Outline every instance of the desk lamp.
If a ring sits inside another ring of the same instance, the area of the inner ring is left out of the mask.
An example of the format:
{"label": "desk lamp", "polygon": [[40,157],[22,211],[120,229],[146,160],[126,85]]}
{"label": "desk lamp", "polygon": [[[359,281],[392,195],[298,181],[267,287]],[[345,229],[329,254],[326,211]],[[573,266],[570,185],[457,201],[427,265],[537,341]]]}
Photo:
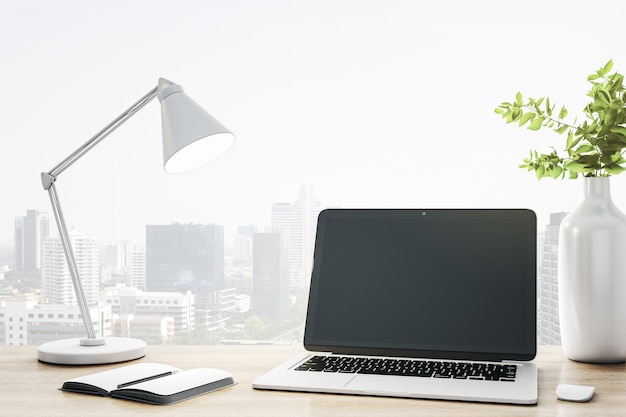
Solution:
{"label": "desk lamp", "polygon": [[138,101],[57,165],[49,171],[41,174],[43,188],[48,191],[81,315],[87,331],[86,337],[54,341],[40,345],[38,351],[38,360],[47,363],[77,365],[114,363],[132,360],[145,356],[146,344],[143,340],[123,337],[101,337],[96,334],[81,282],[69,235],[61,208],[55,184],[59,175],[154,98],[158,97],[161,104],[162,134],[163,138],[164,171],[171,173],[178,173],[194,169],[219,156],[230,148],[234,141],[234,135],[194,101],[186,95],[181,86],[161,78],[157,85]]}

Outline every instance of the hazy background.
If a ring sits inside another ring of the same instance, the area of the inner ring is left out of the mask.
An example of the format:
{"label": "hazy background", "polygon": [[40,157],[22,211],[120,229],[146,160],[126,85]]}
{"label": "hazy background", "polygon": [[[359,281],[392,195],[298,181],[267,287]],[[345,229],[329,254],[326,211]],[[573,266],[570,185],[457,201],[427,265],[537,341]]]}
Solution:
{"label": "hazy background", "polygon": [[[581,115],[589,86],[585,77],[613,57],[616,70],[626,71],[623,22],[626,4],[615,1],[529,0],[523,2],[446,0],[434,2],[404,0],[270,0],[262,1],[212,0],[58,1],[29,0],[0,2],[0,72],[3,86],[0,95],[0,171],[3,186],[0,203],[0,244],[13,244],[13,218],[30,209],[51,212],[48,198],[40,185],[39,172],[47,171],[156,85],[160,76],[181,84],[187,93],[236,134],[237,144],[223,157],[190,174],[168,175],[162,169],[159,103],[155,100],[59,178],[58,189],[68,224],[103,241],[131,236],[143,241],[146,224],[167,224],[173,221],[226,224],[268,224],[272,202],[294,202],[302,184],[314,185],[324,206],[367,207],[528,207],[537,211],[542,225],[550,211],[570,211],[581,197],[581,183],[574,181],[535,180],[534,175],[516,168],[531,147],[562,149],[563,138],[549,131],[536,133],[505,125],[492,110],[499,102],[511,100],[518,90],[533,97],[548,95],[557,105],[566,104],[572,116]],[[626,177],[612,180],[615,202],[626,210]]]}

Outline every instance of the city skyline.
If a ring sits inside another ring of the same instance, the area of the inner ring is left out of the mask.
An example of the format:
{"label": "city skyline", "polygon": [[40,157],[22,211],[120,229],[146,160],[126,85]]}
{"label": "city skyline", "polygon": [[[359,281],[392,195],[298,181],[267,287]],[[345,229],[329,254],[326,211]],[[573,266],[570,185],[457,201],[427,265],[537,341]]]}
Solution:
{"label": "city skyline", "polygon": [[[294,196],[291,201],[283,201],[270,203],[268,210],[268,220],[264,223],[258,223],[246,222],[241,224],[227,225],[209,221],[205,222],[179,221],[173,220],[169,223],[153,224],[162,226],[175,224],[184,225],[202,224],[220,226],[224,228],[225,249],[228,255],[233,255],[235,240],[239,234],[238,229],[252,227],[260,231],[272,227],[272,218],[277,215],[272,213],[276,208],[279,212],[286,208],[297,207],[303,200],[307,199],[307,189],[311,189],[309,198],[317,201],[315,215],[325,208],[341,208],[341,205],[321,204],[320,192],[317,188],[306,184],[293,191]],[[145,249],[146,231],[149,224],[145,223],[141,228],[143,233],[138,236],[124,235],[118,239],[107,239],[103,240],[84,231],[73,227],[72,231],[97,240],[100,245],[123,242],[128,242],[135,245],[139,245]],[[538,219],[537,226],[540,233],[553,222],[552,217],[554,213],[536,213]],[[314,240],[315,222],[311,222],[309,233],[309,242],[307,251],[312,252]],[[15,231],[11,234],[4,247],[11,247],[12,252],[11,256],[15,256]],[[45,208],[40,210],[28,208],[23,213],[32,212],[41,213],[49,217],[50,215]],[[58,234],[54,220],[50,219],[49,231],[53,236]],[[21,215],[17,213],[13,218],[13,225]],[[0,248],[2,240],[0,237]]]}
{"label": "city skyline", "polygon": [[[238,229],[252,226],[257,230],[263,230],[273,227],[273,222],[282,217],[273,211],[290,210],[294,207],[296,211],[302,210],[307,213],[314,213],[313,217],[306,219],[307,238],[308,238],[307,250],[311,251],[314,238],[316,216],[322,208],[317,189],[313,186],[304,184],[295,189],[291,200],[271,202],[267,208],[267,221],[262,223],[244,222],[240,224],[232,224],[226,225],[211,221],[202,222],[173,220],[166,223],[146,223],[140,226],[141,233],[133,235],[123,232],[119,238],[111,239],[102,239],[84,230],[72,227],[70,232],[80,234],[95,240],[101,245],[126,241],[132,244],[138,244],[145,248],[146,242],[146,235],[148,226],[187,225],[199,224],[210,225],[216,225],[224,228],[224,235],[228,251],[232,253],[235,237],[239,234]],[[10,247],[13,253],[11,256],[15,256],[16,222],[23,218],[25,223],[27,217],[36,213],[46,217],[47,224],[46,235],[58,236],[58,231],[52,215],[47,208],[40,209],[26,208],[22,211],[25,215],[17,213],[12,217],[12,225],[13,229],[4,243],[0,236],[0,249]],[[324,204],[324,208],[341,206]],[[94,224],[100,223],[96,221]]]}
{"label": "city skyline", "polygon": [[[195,224],[146,225],[146,243],[144,248],[130,242],[100,243],[74,229],[69,233],[79,274],[89,308],[95,312],[94,327],[101,336],[138,336],[152,343],[164,343],[176,337],[215,343],[230,335],[249,338],[251,334],[256,336],[297,338],[303,316],[306,291],[312,254],[308,254],[314,237],[309,229],[321,208],[312,186],[302,186],[297,199],[291,203],[276,203],[272,205],[272,223],[269,227],[245,226],[237,230],[250,240],[250,256],[227,260],[223,226]],[[16,216],[14,240],[22,248],[2,271],[8,284],[0,287],[0,340],[8,344],[30,344],[56,337],[79,337],[82,329],[75,295],[59,237],[49,233],[48,213],[28,209],[25,216]],[[23,277],[30,279],[25,286],[21,282]]]}
{"label": "city skyline", "polygon": [[[220,283],[213,291],[232,286],[235,291],[228,296],[229,301],[217,305],[231,305],[230,310],[246,300],[235,300],[239,295],[246,294],[257,302],[257,310],[251,310],[255,315],[272,320],[284,320],[290,318],[285,315],[288,308],[287,288],[305,289],[294,284],[292,271],[287,278],[287,271],[298,270],[305,264],[309,265],[305,260],[295,257],[295,263],[292,255],[306,250],[302,243],[308,219],[316,216],[323,206],[316,196],[315,188],[308,186],[301,186],[299,197],[291,203],[276,203],[272,205],[274,222],[269,228],[250,225],[240,227],[237,232],[242,237],[249,237],[251,244],[250,249],[257,263],[246,257],[245,250],[241,252],[241,259],[235,258],[234,252],[230,254],[221,253],[220,258],[225,260],[228,256],[232,257],[228,265],[223,262],[221,268],[225,272],[227,266],[231,268],[241,262],[242,267],[253,267],[250,283],[239,280]],[[558,248],[558,225],[566,213],[553,213],[550,217],[550,223],[544,225],[538,224],[538,239],[537,243],[538,267],[537,291],[538,295],[538,343],[556,344],[559,342],[557,289],[556,278],[556,255]],[[156,231],[172,229],[172,232],[159,232],[160,238],[166,246],[169,241],[181,241],[177,247],[187,248],[194,254],[193,242],[199,242],[198,237],[193,238],[188,243],[181,231],[188,230],[217,230],[220,241],[225,242],[222,228],[218,225],[169,224],[171,225],[146,225],[146,233],[152,228]],[[139,267],[144,272],[143,280],[148,275],[155,279],[154,273],[150,274],[150,267],[146,265],[146,249],[125,247],[126,255],[120,255],[121,246],[129,244],[120,242],[116,250],[105,244],[99,243],[101,254],[104,249],[118,253],[110,257],[123,256],[129,257],[126,261],[129,268],[133,261],[130,257],[132,249],[142,253],[144,265]],[[71,286],[57,286],[64,289],[64,293],[57,295],[46,290],[46,278],[44,277],[43,295],[54,304],[70,304],[74,294]],[[78,232],[73,230],[73,239],[78,248],[77,253],[79,258],[83,258],[82,264],[89,264],[84,254],[86,248],[93,253],[95,249],[92,243]],[[46,253],[55,247],[57,255],[53,264],[65,263],[56,236],[47,238],[44,247]],[[106,283],[100,271],[84,276],[81,270],[82,278],[85,284],[91,285],[97,282]],[[214,309],[206,306],[214,305],[213,296],[208,299],[201,297],[195,301],[199,312],[203,307],[208,313]],[[22,230],[28,216],[32,217],[34,212],[46,220],[48,214],[34,210],[28,210],[23,222],[16,219],[15,226],[16,230]],[[129,269],[127,278],[128,290],[126,284],[120,291],[110,285],[117,285],[115,280],[108,282],[109,290],[116,292],[133,290],[132,277]],[[167,249],[162,247],[157,257],[161,263],[167,263]],[[216,320],[220,322],[224,320],[213,313],[204,318],[204,322],[211,323]],[[172,291],[182,293],[174,286],[170,287],[168,282],[167,287],[160,288],[153,297],[158,297],[159,291]],[[120,260],[108,260],[112,273],[119,273],[113,266],[117,262],[118,269]],[[138,294],[131,296],[137,299],[148,296],[155,291],[149,291],[142,295],[140,286]],[[135,331],[142,332],[147,331],[139,327],[142,320],[127,325],[134,326]],[[195,273],[190,270],[189,278],[195,276],[202,277],[204,273]],[[296,239],[289,243],[290,229]],[[58,278],[70,282],[66,273]],[[99,263],[101,267],[108,262],[100,258]],[[284,294],[275,292],[277,288],[283,288]],[[114,313],[120,313],[114,303]],[[183,271],[188,270],[189,266],[183,266]],[[159,322],[160,327],[168,324]],[[126,295],[124,299],[128,301],[130,296]],[[38,224],[31,218],[30,223]],[[288,258],[292,258],[291,263],[287,263]],[[168,337],[174,334],[172,329]],[[191,294],[197,294],[195,289]],[[48,263],[51,259],[43,260]],[[126,309],[136,308],[131,306]]]}

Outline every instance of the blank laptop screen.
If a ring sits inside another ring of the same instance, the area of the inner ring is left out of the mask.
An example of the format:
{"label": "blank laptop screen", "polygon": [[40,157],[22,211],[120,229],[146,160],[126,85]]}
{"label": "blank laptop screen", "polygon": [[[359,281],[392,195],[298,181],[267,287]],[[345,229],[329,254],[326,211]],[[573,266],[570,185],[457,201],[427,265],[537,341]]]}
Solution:
{"label": "blank laptop screen", "polygon": [[488,360],[530,360],[536,354],[536,217],[531,210],[503,209],[398,210],[386,209],[330,209],[322,212],[319,217],[304,343],[307,349],[351,353],[402,356]]}

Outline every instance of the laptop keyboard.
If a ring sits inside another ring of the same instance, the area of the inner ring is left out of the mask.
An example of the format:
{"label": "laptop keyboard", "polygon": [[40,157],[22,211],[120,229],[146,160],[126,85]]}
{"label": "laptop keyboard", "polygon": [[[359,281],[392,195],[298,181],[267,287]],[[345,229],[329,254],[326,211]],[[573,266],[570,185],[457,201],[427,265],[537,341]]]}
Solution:
{"label": "laptop keyboard", "polygon": [[297,371],[349,373],[394,375],[435,378],[466,379],[473,380],[496,381],[515,381],[517,366],[510,364],[440,361],[380,358],[376,358],[341,356],[314,356],[294,369]]}

